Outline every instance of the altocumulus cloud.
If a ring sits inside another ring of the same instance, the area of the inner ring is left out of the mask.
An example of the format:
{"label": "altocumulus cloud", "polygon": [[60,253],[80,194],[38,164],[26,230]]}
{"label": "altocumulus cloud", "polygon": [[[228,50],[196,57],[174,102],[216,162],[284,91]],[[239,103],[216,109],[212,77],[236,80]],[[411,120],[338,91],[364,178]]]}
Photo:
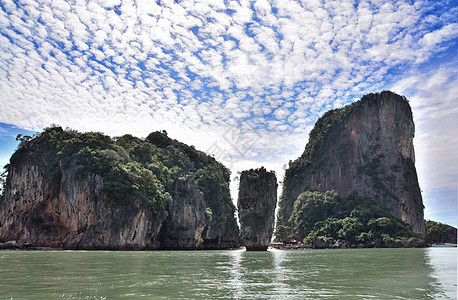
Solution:
{"label": "altocumulus cloud", "polygon": [[392,89],[409,97],[413,112],[416,125],[416,137],[414,141],[417,160],[416,164],[420,185],[424,192],[425,215],[432,219],[442,219],[448,223],[456,225],[457,215],[458,175],[457,171],[458,159],[456,152],[458,148],[458,137],[456,133],[458,126],[458,76],[456,72],[458,66],[458,62],[454,61],[433,69],[421,71],[413,70],[404,78],[395,84]]}
{"label": "altocumulus cloud", "polygon": [[[235,162],[232,169],[265,161],[282,174],[281,165],[301,153],[313,123],[327,110],[345,105],[365,94],[402,83],[402,88],[419,89],[415,97],[427,103],[415,107],[419,117],[430,101],[437,101],[434,96],[425,97],[419,75],[423,67],[441,55],[455,51],[458,31],[456,2],[452,1],[292,1],[128,1],[109,0],[97,1],[17,1],[1,0],[0,6],[0,121],[36,131],[54,122],[80,130],[99,130],[111,135],[130,133],[142,136],[153,130],[166,129],[172,137],[196,145],[201,150],[223,148]],[[240,141],[257,141],[249,147],[234,147],[234,138],[228,138],[227,131],[235,127]],[[451,81],[452,71],[430,80],[430,87]],[[433,65],[431,75],[446,65]]]}

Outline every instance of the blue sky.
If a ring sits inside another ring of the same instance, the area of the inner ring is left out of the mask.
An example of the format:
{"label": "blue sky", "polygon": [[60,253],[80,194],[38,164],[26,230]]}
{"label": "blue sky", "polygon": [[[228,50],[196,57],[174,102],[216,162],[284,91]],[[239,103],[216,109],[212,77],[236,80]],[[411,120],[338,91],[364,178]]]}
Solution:
{"label": "blue sky", "polygon": [[[416,165],[424,198],[426,218],[457,225],[457,171],[458,85],[457,70],[458,6],[457,1],[220,1],[126,1],[111,0],[89,1],[10,1],[0,0],[0,159],[2,164],[15,146],[13,135],[23,131],[39,131],[53,123],[83,131],[100,131],[113,136],[128,133],[144,137],[151,131],[164,129],[173,137],[214,155],[231,169],[235,178],[239,170],[262,165],[274,170],[281,179],[284,165],[302,153],[314,122],[326,111],[353,102],[364,94],[389,89],[406,96],[412,105],[416,127]],[[234,180],[232,190],[235,198],[236,184]]]}

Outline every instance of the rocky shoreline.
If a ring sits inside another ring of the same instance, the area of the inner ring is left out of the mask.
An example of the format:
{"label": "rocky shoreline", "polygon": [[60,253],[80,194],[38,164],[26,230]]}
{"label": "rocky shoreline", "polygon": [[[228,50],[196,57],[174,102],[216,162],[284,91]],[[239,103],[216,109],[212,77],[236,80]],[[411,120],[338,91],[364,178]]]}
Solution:
{"label": "rocky shoreline", "polygon": [[423,248],[427,247],[423,240],[418,241],[414,242],[389,243],[391,244],[378,245],[348,244],[344,242],[339,244],[315,246],[315,245],[300,243],[290,244],[276,243],[272,243],[269,247],[270,249],[285,250],[290,250],[311,249],[309,250],[318,249],[354,249],[377,248]]}
{"label": "rocky shoreline", "polygon": [[18,243],[15,241],[7,241],[3,243],[0,243],[0,250],[39,250],[37,247],[30,243]]}
{"label": "rocky shoreline", "polygon": [[[420,248],[431,247],[422,240],[418,239],[416,240],[407,240],[384,244],[373,245],[353,244],[349,244],[348,242],[339,240],[331,245],[322,243],[313,245],[311,244],[305,244],[300,242],[294,243],[282,243],[274,242],[269,245],[267,249],[286,250],[303,250],[307,249],[311,250],[316,249],[352,249],[375,248]],[[176,251],[189,250],[245,250],[246,246],[212,249],[165,249],[147,249],[143,248],[119,249],[110,248],[110,249],[101,248],[93,249],[73,249],[62,247],[57,247],[37,246],[30,243],[24,243],[13,241],[8,241],[0,244],[0,251],[50,251],[79,250],[84,251],[91,250],[98,251],[96,250],[109,251],[159,251],[178,250]]]}
{"label": "rocky shoreline", "polygon": [[213,247],[191,248],[156,248],[134,247],[125,247],[121,248],[109,247],[78,248],[61,246],[63,247],[55,246],[38,246],[32,243],[28,242],[24,243],[20,242],[14,241],[8,241],[0,244],[0,251],[7,251],[16,250],[20,251],[24,250],[51,251],[62,251],[66,250],[83,251],[168,251],[188,251],[211,250],[235,250],[244,248],[237,245],[227,245],[227,247]]}

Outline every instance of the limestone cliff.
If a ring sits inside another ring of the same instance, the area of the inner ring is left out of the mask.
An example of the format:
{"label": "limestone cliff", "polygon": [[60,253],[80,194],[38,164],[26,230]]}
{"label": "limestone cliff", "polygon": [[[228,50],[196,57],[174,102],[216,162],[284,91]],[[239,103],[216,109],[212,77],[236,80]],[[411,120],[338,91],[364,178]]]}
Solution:
{"label": "limestone cliff", "polygon": [[226,213],[222,216],[223,220],[212,212],[217,208],[213,205],[213,211],[210,205],[205,199],[204,195],[196,184],[194,177],[176,179],[171,192],[173,201],[168,203],[167,210],[169,213],[164,222],[160,233],[161,249],[222,249],[234,247],[238,247],[238,229],[237,224],[233,221],[234,215],[234,211],[232,208],[228,209],[229,204],[225,207]]}
{"label": "limestone cliff", "polygon": [[355,190],[359,196],[376,200],[377,205],[391,212],[397,217],[409,224],[415,233],[424,236],[425,230],[422,199],[416,172],[413,142],[414,134],[414,124],[410,106],[405,97],[386,91],[381,93],[365,95],[362,99],[341,109],[332,110],[326,113],[318,120],[310,134],[309,140],[302,156],[290,164],[285,173],[282,193],[279,205],[278,225],[286,225],[293,211],[294,202],[302,192],[309,190],[324,192],[332,189],[343,195]]}
{"label": "limestone cliff", "polygon": [[264,167],[254,170],[245,171],[241,172],[238,199],[238,212],[241,230],[241,235],[242,241],[247,250],[267,250],[271,240],[274,228],[276,201],[277,203],[277,180],[274,172],[267,172]]}
{"label": "limestone cliff", "polygon": [[37,246],[60,247],[70,249],[212,249],[238,246],[238,228],[234,217],[235,210],[229,195],[229,170],[207,155],[175,140],[168,138],[166,134],[157,132],[151,134],[145,139],[139,139],[128,135],[113,139],[98,133],[80,133],[53,126],[29,140],[24,140],[10,161],[4,194],[0,202],[0,237],[5,240],[14,240],[20,243],[30,243]]}
{"label": "limestone cliff", "polygon": [[159,246],[157,237],[163,217],[153,217],[150,210],[138,201],[134,201],[129,207],[106,205],[100,194],[103,180],[99,175],[91,175],[81,180],[76,179],[74,168],[63,172],[59,185],[59,189],[55,190],[49,186],[48,181],[43,175],[47,167],[27,160],[21,162],[10,166],[6,191],[0,207],[0,236],[7,240],[15,240],[21,243],[31,243],[38,246],[55,247],[61,247],[69,249],[124,249],[155,248]]}

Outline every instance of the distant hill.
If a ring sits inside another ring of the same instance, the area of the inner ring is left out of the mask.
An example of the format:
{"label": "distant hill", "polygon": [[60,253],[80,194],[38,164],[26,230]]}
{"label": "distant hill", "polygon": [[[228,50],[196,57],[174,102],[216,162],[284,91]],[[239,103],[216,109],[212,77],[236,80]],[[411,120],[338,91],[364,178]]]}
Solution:
{"label": "distant hill", "polygon": [[457,244],[457,228],[449,225],[438,222],[428,220],[425,222],[426,228],[426,237],[425,239],[426,243],[434,244],[435,243],[452,243]]}

